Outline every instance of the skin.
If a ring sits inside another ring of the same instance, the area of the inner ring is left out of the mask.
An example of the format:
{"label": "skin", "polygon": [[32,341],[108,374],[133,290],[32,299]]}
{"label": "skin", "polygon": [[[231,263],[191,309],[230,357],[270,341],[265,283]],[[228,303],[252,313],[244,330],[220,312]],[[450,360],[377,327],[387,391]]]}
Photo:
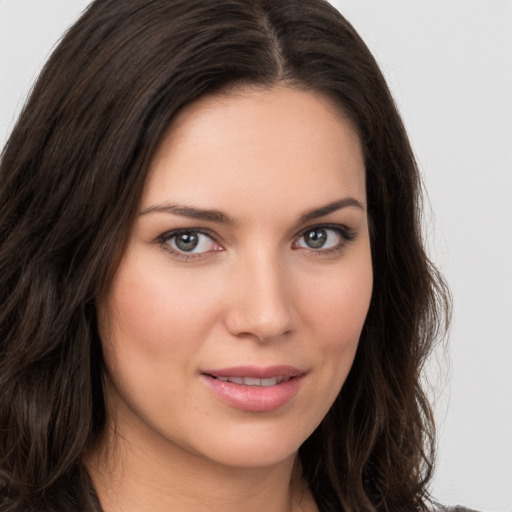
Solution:
{"label": "skin", "polygon": [[[372,292],[372,271],[366,207],[365,172],[360,142],[352,126],[327,99],[314,93],[280,86],[269,89],[247,88],[201,99],[178,114],[153,160],[129,245],[110,287],[97,308],[106,369],[105,390],[109,427],[100,443],[90,453],[87,464],[105,511],[264,511],[317,510],[300,477],[297,449],[322,420],[343,385],[353,361]],[[281,408],[262,412],[244,411],[223,402],[205,385],[202,370],[251,364],[259,367],[286,364],[304,371],[297,394]],[[199,246],[191,253],[179,251],[173,229],[202,230]],[[170,204],[222,212],[229,220],[189,218],[189,211],[168,208]],[[309,247],[303,233],[317,233],[324,224],[335,225],[323,232],[327,239],[323,247]],[[348,199],[333,211],[306,215],[327,205]]]}

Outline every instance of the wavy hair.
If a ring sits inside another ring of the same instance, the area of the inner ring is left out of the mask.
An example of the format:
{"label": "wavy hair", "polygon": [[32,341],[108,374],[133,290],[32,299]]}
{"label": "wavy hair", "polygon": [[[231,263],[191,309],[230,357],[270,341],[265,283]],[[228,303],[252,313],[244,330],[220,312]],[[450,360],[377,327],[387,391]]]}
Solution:
{"label": "wavy hair", "polygon": [[96,326],[96,303],[108,287],[127,244],[152,156],[178,110],[205,95],[248,84],[269,88],[277,84],[319,92],[337,103],[358,131],[364,152],[374,278],[373,296],[352,370],[328,415],[298,451],[306,480],[321,511],[426,511],[434,451],[433,414],[420,383],[420,371],[449,318],[449,295],[442,279],[425,254],[421,233],[421,181],[407,135],[384,79],[367,47],[344,17],[324,0],[95,0],[62,39],[42,71],[2,153],[0,166],[0,492],[5,510],[100,510],[82,461],[84,452],[103,430],[106,416],[102,388],[102,354]]}

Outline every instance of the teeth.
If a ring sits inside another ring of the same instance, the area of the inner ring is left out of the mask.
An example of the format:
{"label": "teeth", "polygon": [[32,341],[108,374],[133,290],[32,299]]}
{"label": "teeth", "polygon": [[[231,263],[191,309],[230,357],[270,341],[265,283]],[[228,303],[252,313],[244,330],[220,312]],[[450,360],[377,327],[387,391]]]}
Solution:
{"label": "teeth", "polygon": [[218,376],[217,379],[225,382],[229,382],[241,385],[252,386],[261,386],[266,387],[273,386],[290,379],[286,377],[280,377],[266,378],[262,379],[249,377],[230,377]]}
{"label": "teeth", "polygon": [[243,384],[249,386],[261,386],[261,379],[255,378],[246,377],[244,378],[243,379]]}

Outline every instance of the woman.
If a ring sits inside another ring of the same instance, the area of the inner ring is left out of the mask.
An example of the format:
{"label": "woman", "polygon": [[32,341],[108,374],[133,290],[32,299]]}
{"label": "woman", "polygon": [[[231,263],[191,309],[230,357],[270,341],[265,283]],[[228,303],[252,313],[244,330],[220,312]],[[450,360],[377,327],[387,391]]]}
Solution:
{"label": "woman", "polygon": [[65,36],[44,69],[2,155],[0,195],[0,382],[0,458],[3,510],[321,510],[430,510],[428,483],[433,468],[434,432],[431,409],[419,383],[419,372],[445,322],[450,302],[443,281],[424,254],[419,225],[420,181],[408,140],[381,73],[361,39],[339,13],[324,1],[97,0]]}

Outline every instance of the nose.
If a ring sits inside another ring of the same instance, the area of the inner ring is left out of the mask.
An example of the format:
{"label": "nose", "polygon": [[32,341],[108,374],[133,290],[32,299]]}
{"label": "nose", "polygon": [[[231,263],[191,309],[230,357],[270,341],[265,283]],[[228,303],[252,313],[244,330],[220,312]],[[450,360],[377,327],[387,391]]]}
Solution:
{"label": "nose", "polygon": [[233,335],[239,337],[251,337],[261,342],[271,341],[290,333],[294,327],[294,306],[289,277],[277,260],[265,257],[260,257],[240,265],[240,270],[231,284],[230,303],[225,319],[227,330]]}

